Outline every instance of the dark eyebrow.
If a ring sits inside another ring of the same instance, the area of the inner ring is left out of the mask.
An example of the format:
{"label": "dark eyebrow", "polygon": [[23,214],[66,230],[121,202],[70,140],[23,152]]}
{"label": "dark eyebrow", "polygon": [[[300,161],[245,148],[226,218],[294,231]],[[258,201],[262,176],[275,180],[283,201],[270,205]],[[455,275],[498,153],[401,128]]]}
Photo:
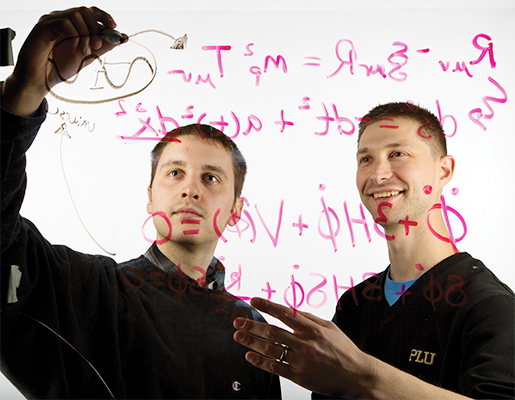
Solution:
{"label": "dark eyebrow", "polygon": [[[226,172],[223,168],[215,165],[205,164],[201,166],[201,167],[203,171],[216,173],[220,175],[227,180],[228,176]],[[183,167],[183,168],[187,166],[186,162],[182,160],[168,160],[159,167],[160,170],[165,168],[178,166],[179,167]]]}
{"label": "dark eyebrow", "polygon": [[209,172],[210,171],[217,173],[226,179],[228,178],[227,174],[224,169],[218,166],[214,165],[209,165],[205,164],[207,165],[202,165],[202,169]]}
{"label": "dark eyebrow", "polygon": [[[408,143],[404,143],[400,142],[402,143],[391,143],[387,145],[386,144],[386,148],[391,148],[406,147],[411,147]],[[369,152],[370,151],[369,148],[365,147],[363,148],[358,150],[357,155]]]}
{"label": "dark eyebrow", "polygon": [[181,160],[168,160],[159,167],[160,170],[167,167],[174,166],[179,166],[183,167],[186,166],[186,162],[185,162]]}

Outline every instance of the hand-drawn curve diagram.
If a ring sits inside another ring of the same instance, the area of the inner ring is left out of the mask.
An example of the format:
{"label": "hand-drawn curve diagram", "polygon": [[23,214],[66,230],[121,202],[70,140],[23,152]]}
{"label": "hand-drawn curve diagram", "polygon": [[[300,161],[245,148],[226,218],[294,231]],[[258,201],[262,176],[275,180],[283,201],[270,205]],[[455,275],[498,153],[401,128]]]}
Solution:
{"label": "hand-drawn curve diagram", "polygon": [[[187,35],[176,38],[166,33],[155,30],[146,30],[129,36],[129,40],[125,43],[116,47],[105,55],[99,56],[94,54],[84,57],[79,68],[79,72],[72,77],[67,79],[60,73],[58,64],[53,57],[54,51],[60,46],[66,45],[67,41],[75,38],[68,38],[56,44],[48,56],[48,62],[54,66],[60,79],[65,83],[56,86],[49,91],[52,96],[62,101],[78,104],[98,104],[126,98],[142,92],[153,82],[157,72],[157,62],[153,53],[145,46],[133,40],[134,36],[150,33],[156,33],[170,37],[174,41],[169,49],[185,49],[187,42]],[[87,68],[81,69],[86,64],[91,64]]]}

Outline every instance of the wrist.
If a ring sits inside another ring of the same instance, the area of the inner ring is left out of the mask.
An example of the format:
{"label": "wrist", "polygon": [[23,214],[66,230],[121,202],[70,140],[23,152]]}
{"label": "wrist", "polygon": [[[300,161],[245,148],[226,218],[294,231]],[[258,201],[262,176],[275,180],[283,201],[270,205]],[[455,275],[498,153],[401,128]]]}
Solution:
{"label": "wrist", "polygon": [[379,373],[378,373],[380,361],[376,358],[365,353],[363,353],[363,358],[362,371],[361,378],[358,383],[357,388],[359,392],[355,398],[365,398],[370,399],[379,398],[378,387],[378,383]]}
{"label": "wrist", "polygon": [[46,87],[36,87],[25,84],[22,82],[13,74],[6,78],[1,89],[2,94],[1,99],[2,104],[1,105],[5,110],[13,114],[24,117],[30,117],[37,111],[48,91]]}

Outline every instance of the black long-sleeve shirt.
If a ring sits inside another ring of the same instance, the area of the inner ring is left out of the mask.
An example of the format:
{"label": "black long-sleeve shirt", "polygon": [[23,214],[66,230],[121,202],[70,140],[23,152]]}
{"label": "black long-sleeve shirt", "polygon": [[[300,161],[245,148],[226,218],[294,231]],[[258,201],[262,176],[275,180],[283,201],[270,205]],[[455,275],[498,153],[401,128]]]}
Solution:
{"label": "black long-sleeve shirt", "polygon": [[[376,276],[370,278],[344,293],[339,301],[333,321],[361,350],[381,360],[426,382],[472,398],[483,399],[513,399],[515,395],[515,320],[515,300],[513,292],[505,285],[480,261],[465,253],[458,253],[442,261],[426,272],[390,307],[384,296],[384,283],[388,269]],[[321,398],[324,396],[313,394],[312,398]]]}

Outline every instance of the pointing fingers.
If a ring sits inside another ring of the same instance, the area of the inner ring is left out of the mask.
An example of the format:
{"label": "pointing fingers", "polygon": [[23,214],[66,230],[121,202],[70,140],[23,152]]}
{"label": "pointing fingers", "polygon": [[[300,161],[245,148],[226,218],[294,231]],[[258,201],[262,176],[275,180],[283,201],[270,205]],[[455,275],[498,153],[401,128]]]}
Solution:
{"label": "pointing fingers", "polygon": [[296,361],[296,354],[294,349],[282,344],[287,341],[292,342],[293,335],[286,331],[278,327],[242,318],[236,318],[233,326],[239,330],[234,333],[234,340],[252,350],[246,354],[246,360],[255,366],[265,370],[269,372],[283,376],[287,378],[291,377],[294,370],[290,365]]}
{"label": "pointing fingers", "polygon": [[360,351],[352,342],[334,323],[319,318],[311,314],[303,312],[261,299],[253,298],[250,303],[255,308],[277,318],[293,329],[293,333],[275,326],[241,318],[235,319],[233,323],[237,330],[234,335],[235,341],[251,349],[246,355],[246,360],[257,367],[291,380],[304,387],[319,393],[339,396],[345,393],[342,388],[353,388],[356,382],[356,378],[364,371],[363,376],[369,376],[372,369],[369,357]]}

